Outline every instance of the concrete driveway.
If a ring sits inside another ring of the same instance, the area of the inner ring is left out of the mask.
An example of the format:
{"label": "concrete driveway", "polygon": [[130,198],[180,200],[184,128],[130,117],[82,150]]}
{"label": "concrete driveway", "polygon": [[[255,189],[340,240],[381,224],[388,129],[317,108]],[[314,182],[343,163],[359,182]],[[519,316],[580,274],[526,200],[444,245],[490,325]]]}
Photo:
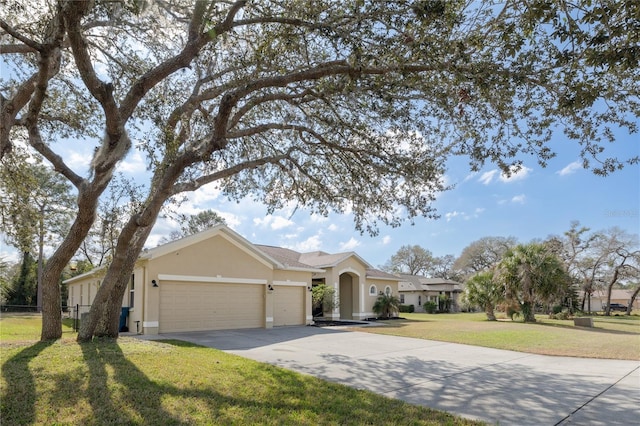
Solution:
{"label": "concrete driveway", "polygon": [[349,331],[342,328],[282,327],[271,329],[257,329],[164,334],[156,337],[184,340],[361,389],[365,389],[393,398],[500,425],[640,425],[640,362],[545,356],[433,341]]}

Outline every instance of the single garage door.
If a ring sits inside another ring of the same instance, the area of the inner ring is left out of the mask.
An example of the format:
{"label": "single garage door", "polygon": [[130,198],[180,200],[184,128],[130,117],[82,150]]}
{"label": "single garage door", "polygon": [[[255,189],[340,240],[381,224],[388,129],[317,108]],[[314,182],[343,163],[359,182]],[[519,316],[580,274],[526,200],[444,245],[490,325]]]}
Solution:
{"label": "single garage door", "polygon": [[220,283],[200,283],[163,281],[160,286],[159,333],[190,331],[198,331],[224,329],[257,328],[264,327],[264,286],[252,284]]}
{"label": "single garage door", "polygon": [[275,286],[273,295],[274,299],[274,326],[297,325],[305,325],[305,296],[306,287],[300,286]]}

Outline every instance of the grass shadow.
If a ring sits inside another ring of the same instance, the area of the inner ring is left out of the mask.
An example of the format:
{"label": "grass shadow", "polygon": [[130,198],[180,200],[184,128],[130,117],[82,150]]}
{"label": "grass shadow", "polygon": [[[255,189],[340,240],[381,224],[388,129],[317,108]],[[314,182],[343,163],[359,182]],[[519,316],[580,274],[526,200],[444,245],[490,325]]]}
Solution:
{"label": "grass shadow", "polygon": [[[227,424],[244,422],[241,416],[237,417],[236,412],[251,412],[259,419],[276,409],[293,416],[298,407],[294,403],[277,398],[267,399],[255,398],[254,388],[248,384],[245,394],[235,389],[233,396],[218,388],[216,384],[192,382],[190,386],[180,386],[163,379],[159,381],[153,380],[148,376],[133,362],[128,359],[117,341],[110,339],[97,339],[91,342],[81,344],[86,364],[89,368],[88,397],[92,410],[90,417],[83,420],[103,424],[158,424],[169,425],[173,424],[198,423],[204,418],[205,423]],[[264,381],[273,381],[275,391],[285,383],[297,392],[304,392],[306,381],[297,377],[294,373],[266,364],[257,368],[243,369],[232,373],[242,375],[244,384],[256,382],[264,386]],[[162,340],[154,343],[167,344],[181,349],[200,348],[209,351],[214,355],[215,350],[193,343],[176,340]],[[212,361],[212,365],[207,368],[221,368],[225,365]],[[164,368],[180,368],[176,365],[168,365]],[[228,365],[224,367],[232,370],[236,367]],[[197,420],[189,417],[193,415]]]}
{"label": "grass shadow", "polygon": [[640,329],[636,332],[631,331],[617,330],[608,329],[602,328],[596,326],[592,327],[587,327],[577,326],[569,324],[561,324],[545,322],[541,321],[537,321],[536,323],[527,323],[527,324],[559,328],[573,330],[578,330],[597,333],[625,335],[636,336],[640,335]]}
{"label": "grass shadow", "polygon": [[205,348],[206,346],[201,345],[194,343],[182,340],[172,339],[159,339],[154,341],[157,341],[155,342],[163,343],[178,347],[191,348]]}
{"label": "grass shadow", "polygon": [[24,349],[6,361],[3,365],[2,374],[7,384],[7,397],[2,399],[0,414],[1,413],[2,424],[15,424],[26,420],[29,424],[35,422],[36,414],[35,406],[37,398],[35,380],[29,366],[30,361],[36,357],[53,344],[56,340],[49,340],[36,343]]}

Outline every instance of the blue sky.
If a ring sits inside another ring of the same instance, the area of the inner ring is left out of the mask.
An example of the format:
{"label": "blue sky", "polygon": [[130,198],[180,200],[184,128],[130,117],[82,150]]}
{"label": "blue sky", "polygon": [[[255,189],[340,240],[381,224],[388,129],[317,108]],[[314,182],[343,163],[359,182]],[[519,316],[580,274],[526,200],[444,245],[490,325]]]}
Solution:
{"label": "blue sky", "polygon": [[[329,252],[354,251],[374,266],[382,266],[403,244],[419,245],[429,250],[436,256],[451,254],[458,256],[469,243],[486,236],[514,236],[522,243],[544,238],[552,234],[559,235],[569,229],[571,221],[576,220],[595,231],[617,226],[633,233],[640,233],[640,170],[638,166],[628,167],[607,177],[600,177],[581,167],[578,143],[557,138],[551,145],[558,154],[544,169],[533,159],[524,158],[524,168],[510,178],[503,176],[494,165],[488,165],[477,173],[471,173],[466,159],[459,157],[450,159],[445,177],[447,183],[455,185],[454,189],[440,194],[435,204],[441,218],[435,221],[417,217],[413,226],[407,223],[398,228],[382,227],[378,236],[362,235],[354,229],[352,216],[348,215],[331,215],[326,219],[292,207],[267,216],[261,204],[245,200],[237,203],[224,200],[211,188],[198,191],[184,207],[186,211],[192,208],[194,213],[204,208],[214,208],[225,217],[232,228],[254,243],[281,246],[303,251],[321,250]],[[637,136],[621,135],[619,140],[607,148],[625,158],[638,154],[640,149]],[[169,230],[171,223],[160,221],[150,241],[151,245]]]}
{"label": "blue sky", "polygon": [[[266,209],[258,202],[243,199],[238,203],[226,200],[212,185],[193,193],[180,208],[181,213],[193,214],[210,208],[219,212],[231,227],[252,242],[285,247],[301,251],[323,250],[329,252],[354,251],[375,267],[381,266],[403,245],[420,245],[438,256],[449,254],[458,256],[469,243],[486,236],[515,236],[521,243],[544,238],[552,234],[559,235],[569,229],[571,221],[576,220],[595,231],[617,226],[633,233],[640,233],[640,167],[633,165],[604,178],[581,168],[578,143],[557,138],[550,146],[559,154],[542,169],[533,158],[522,157],[524,166],[522,170],[508,179],[489,163],[479,172],[471,173],[466,159],[459,157],[450,158],[445,178],[447,183],[456,186],[451,190],[440,194],[434,206],[442,217],[434,221],[416,217],[414,226],[407,223],[398,228],[381,226],[379,235],[372,237],[355,231],[351,215],[333,215],[326,218],[313,215],[292,205],[271,215],[266,215]],[[638,135],[620,135],[616,143],[609,146],[607,151],[625,158],[639,154],[640,146]],[[80,150],[75,143],[63,156],[73,168],[81,173],[89,162],[92,147]],[[145,169],[144,161],[139,152],[133,151],[120,165],[121,172],[142,178],[140,171]],[[153,247],[172,230],[179,228],[179,223],[160,218],[148,241],[148,246]],[[2,241],[0,248],[0,258],[16,260],[16,253]]]}

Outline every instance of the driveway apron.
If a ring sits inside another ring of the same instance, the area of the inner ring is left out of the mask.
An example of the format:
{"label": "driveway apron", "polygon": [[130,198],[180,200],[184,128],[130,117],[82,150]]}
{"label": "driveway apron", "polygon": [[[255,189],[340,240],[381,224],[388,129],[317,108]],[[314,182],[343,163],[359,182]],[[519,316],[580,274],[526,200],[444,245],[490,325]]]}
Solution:
{"label": "driveway apron", "polygon": [[153,337],[184,340],[360,389],[364,389],[390,397],[494,424],[509,425],[640,425],[640,362],[546,356],[458,344],[352,331],[338,327],[321,328],[308,326],[266,329],[233,330],[166,334]]}

